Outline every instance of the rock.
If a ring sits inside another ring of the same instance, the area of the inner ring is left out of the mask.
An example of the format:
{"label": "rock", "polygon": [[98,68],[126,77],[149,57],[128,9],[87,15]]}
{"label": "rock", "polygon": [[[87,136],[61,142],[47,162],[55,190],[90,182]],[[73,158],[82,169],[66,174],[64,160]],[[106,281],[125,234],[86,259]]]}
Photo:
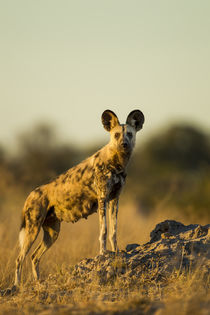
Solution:
{"label": "rock", "polygon": [[171,220],[167,220],[158,224],[157,224],[155,228],[150,234],[151,239],[150,242],[154,242],[160,240],[162,235],[166,234],[166,232],[168,236],[176,235],[181,232],[184,231],[185,226],[182,223]]}
{"label": "rock", "polygon": [[196,224],[186,225],[175,221],[167,220],[158,224],[150,234],[151,238],[149,242],[143,245],[136,244],[136,243],[127,245],[125,251],[120,251],[116,253],[108,251],[103,255],[99,255],[91,259],[84,259],[78,264],[74,266],[72,275],[77,278],[82,278],[83,282],[89,282],[97,280],[100,285],[113,281],[118,277],[125,278],[128,282],[139,278],[143,273],[152,279],[157,281],[166,277],[176,269],[180,272],[198,267],[205,273],[208,274],[210,270],[210,225],[203,226]]}

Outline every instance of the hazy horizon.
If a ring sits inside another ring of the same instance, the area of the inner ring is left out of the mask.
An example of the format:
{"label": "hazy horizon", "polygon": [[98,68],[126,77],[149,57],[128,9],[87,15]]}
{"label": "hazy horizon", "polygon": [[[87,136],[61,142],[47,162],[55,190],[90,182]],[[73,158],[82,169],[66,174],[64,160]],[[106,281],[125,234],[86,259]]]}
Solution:
{"label": "hazy horizon", "polygon": [[144,129],[140,138],[145,138],[159,129],[179,121],[195,124],[209,131],[210,98],[209,93],[210,71],[210,41],[209,37],[210,23],[210,2],[205,0],[201,2],[191,0],[171,2],[164,0],[154,1],[95,1],[39,1],[33,2],[24,0],[0,2],[1,67],[0,78],[1,87],[0,100],[1,111],[0,144],[12,145],[17,134],[30,129],[40,122],[46,122],[55,126],[62,140],[81,145],[106,139],[106,134],[100,122],[101,113],[106,109],[114,110],[123,123],[131,110],[138,108],[144,112],[146,119]]}

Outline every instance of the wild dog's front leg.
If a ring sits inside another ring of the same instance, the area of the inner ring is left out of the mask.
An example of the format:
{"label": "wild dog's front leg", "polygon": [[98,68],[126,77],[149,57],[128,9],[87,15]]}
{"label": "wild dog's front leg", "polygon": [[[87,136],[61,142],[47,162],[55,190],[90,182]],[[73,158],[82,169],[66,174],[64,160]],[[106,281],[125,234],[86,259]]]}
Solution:
{"label": "wild dog's front leg", "polygon": [[117,250],[117,223],[118,205],[118,198],[114,199],[109,202],[109,240],[111,244],[112,251],[116,252]]}
{"label": "wild dog's front leg", "polygon": [[106,202],[104,198],[98,200],[98,204],[99,218],[99,222],[100,234],[99,238],[100,246],[100,254],[103,254],[106,250],[106,244],[107,232],[106,215]]}

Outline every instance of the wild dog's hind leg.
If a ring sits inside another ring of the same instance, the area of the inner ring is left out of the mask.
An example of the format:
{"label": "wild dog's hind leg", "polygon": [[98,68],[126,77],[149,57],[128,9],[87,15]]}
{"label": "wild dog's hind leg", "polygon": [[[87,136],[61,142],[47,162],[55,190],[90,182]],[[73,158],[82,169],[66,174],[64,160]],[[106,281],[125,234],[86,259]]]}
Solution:
{"label": "wild dog's hind leg", "polygon": [[50,217],[46,217],[46,218],[42,226],[44,233],[43,239],[37,247],[33,253],[31,257],[32,261],[32,268],[34,279],[37,280],[39,279],[39,263],[42,256],[52,245],[57,239],[60,231],[60,221],[54,216]]}
{"label": "wild dog's hind leg", "polygon": [[20,282],[22,267],[25,258],[31,247],[36,239],[39,232],[42,224],[45,219],[47,213],[47,209],[49,202],[41,189],[42,188],[37,188],[29,194],[24,205],[23,212],[23,217],[21,225],[21,229],[19,235],[20,249],[21,247],[20,253],[16,261],[15,281],[14,286],[19,286]]}
{"label": "wild dog's hind leg", "polygon": [[117,223],[118,205],[118,198],[114,199],[109,202],[109,230],[110,228],[109,235],[109,240],[111,244],[112,251],[117,251]]}

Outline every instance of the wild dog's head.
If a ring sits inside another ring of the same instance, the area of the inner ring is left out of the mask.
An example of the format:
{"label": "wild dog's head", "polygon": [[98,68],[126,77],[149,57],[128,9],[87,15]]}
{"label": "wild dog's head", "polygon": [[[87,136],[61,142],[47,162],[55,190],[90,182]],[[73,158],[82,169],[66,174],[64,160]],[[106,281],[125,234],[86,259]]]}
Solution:
{"label": "wild dog's head", "polygon": [[128,116],[126,122],[126,124],[120,124],[118,119],[115,113],[110,110],[105,110],[107,111],[104,111],[101,118],[102,120],[103,125],[105,129],[106,130],[110,132],[111,140],[111,145],[117,148],[118,151],[123,151],[128,153],[131,152],[135,144],[136,134],[136,132],[140,130],[140,128],[141,130],[144,123],[144,117],[143,113],[139,110],[133,110]]}

